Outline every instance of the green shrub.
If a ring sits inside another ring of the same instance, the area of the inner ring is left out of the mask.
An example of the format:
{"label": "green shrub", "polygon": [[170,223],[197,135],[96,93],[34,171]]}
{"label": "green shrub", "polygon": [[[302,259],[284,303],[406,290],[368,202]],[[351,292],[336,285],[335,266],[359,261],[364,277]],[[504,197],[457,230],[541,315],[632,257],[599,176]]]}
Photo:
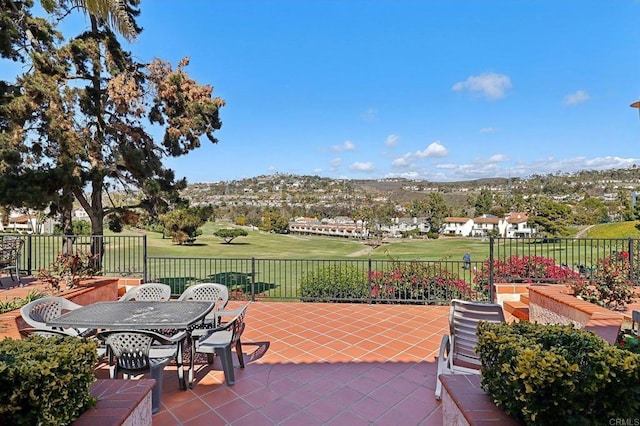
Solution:
{"label": "green shrub", "polygon": [[635,353],[640,354],[640,343],[639,336],[635,334],[629,330],[620,330],[616,343],[616,347]]}
{"label": "green shrub", "polygon": [[301,296],[302,300],[308,301],[312,300],[317,301],[332,301],[344,299],[367,299],[369,292],[369,285],[367,279],[366,273],[353,266],[344,264],[331,266],[312,271],[302,278],[300,286]]}
{"label": "green shrub", "polygon": [[590,332],[576,329],[571,326],[533,324],[526,322],[497,324],[481,323],[478,329],[479,342],[477,348],[482,364],[482,387],[504,411],[526,424],[569,425],[610,424],[608,419],[638,418],[640,412],[640,356],[615,347]]}
{"label": "green shrub", "polygon": [[93,367],[97,361],[96,343],[75,337],[57,337],[45,338],[34,334],[29,339],[21,340],[7,339],[0,341],[0,425],[68,425],[96,402],[89,392],[90,385],[95,379]]}

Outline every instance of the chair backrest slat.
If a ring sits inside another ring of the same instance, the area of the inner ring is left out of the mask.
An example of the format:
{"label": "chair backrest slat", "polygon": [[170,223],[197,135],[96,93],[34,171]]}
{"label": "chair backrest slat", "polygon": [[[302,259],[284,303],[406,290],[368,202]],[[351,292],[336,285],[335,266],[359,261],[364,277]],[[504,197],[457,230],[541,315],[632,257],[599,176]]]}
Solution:
{"label": "chair backrest slat", "polygon": [[160,283],[146,283],[133,287],[124,294],[119,300],[122,301],[168,301],[171,297],[171,287],[168,285]]}
{"label": "chair backrest slat", "polygon": [[478,324],[482,321],[497,323],[505,321],[504,313],[500,305],[496,304],[477,302],[471,302],[459,300],[452,300],[450,310],[450,335],[453,342],[452,347],[453,347],[452,354],[455,365],[456,361],[472,366],[480,367],[481,365],[479,358],[475,351],[478,342],[477,335],[477,330]]}

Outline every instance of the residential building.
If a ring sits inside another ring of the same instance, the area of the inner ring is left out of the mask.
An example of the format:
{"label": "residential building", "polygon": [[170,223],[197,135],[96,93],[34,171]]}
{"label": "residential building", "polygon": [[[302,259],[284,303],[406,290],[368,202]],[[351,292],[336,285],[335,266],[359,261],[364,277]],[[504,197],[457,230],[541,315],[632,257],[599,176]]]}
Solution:
{"label": "residential building", "polygon": [[446,236],[470,236],[473,228],[473,219],[469,218],[461,217],[447,217],[444,219],[444,223],[440,233]]}

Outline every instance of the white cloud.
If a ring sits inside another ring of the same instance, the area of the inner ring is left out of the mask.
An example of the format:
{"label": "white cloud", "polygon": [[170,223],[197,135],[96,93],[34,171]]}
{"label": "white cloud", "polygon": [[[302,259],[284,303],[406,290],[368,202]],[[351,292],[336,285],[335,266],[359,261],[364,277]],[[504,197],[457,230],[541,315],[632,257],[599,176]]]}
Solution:
{"label": "white cloud", "polygon": [[493,163],[499,162],[503,162],[508,161],[508,157],[506,155],[502,154],[495,154],[488,159],[488,162]]}
{"label": "white cloud", "polygon": [[590,98],[589,94],[585,91],[581,90],[579,90],[574,93],[570,94],[565,97],[565,105],[570,106],[577,105],[585,102],[589,100]]}
{"label": "white cloud", "polygon": [[342,163],[342,162],[341,158],[337,157],[330,161],[329,171],[334,171],[341,167]]}
{"label": "white cloud", "polygon": [[268,171],[272,172],[277,171],[277,167],[273,166],[269,166],[268,169]]}
{"label": "white cloud", "polygon": [[413,153],[406,153],[393,159],[391,165],[394,167],[399,168],[414,167],[414,161],[417,160],[426,158],[445,157],[448,153],[447,149],[438,141],[432,143],[426,148],[423,150],[419,150]]}
{"label": "white cloud", "polygon": [[504,97],[507,90],[511,88],[512,84],[509,77],[506,75],[494,73],[486,73],[475,76],[470,76],[464,81],[459,82],[453,85],[452,90],[458,92],[467,90],[472,94],[482,96],[489,100],[496,100]]}
{"label": "white cloud", "polygon": [[370,122],[376,120],[378,111],[374,108],[370,108],[359,116],[364,121]]}
{"label": "white cloud", "polygon": [[394,134],[391,134],[386,138],[385,145],[389,147],[393,147],[393,146],[397,145],[398,141],[399,141],[400,137]]}
{"label": "white cloud", "polygon": [[413,156],[411,153],[407,153],[399,157],[395,158],[392,162],[392,166],[395,167],[405,167],[411,165],[411,161]]}
{"label": "white cloud", "polygon": [[482,134],[491,134],[496,132],[497,130],[497,129],[490,127],[484,127],[486,128],[481,128],[479,132]]}
{"label": "white cloud", "polygon": [[346,151],[354,151],[356,147],[354,143],[348,140],[347,140],[341,145],[334,145],[332,146],[332,150],[339,152]]}
{"label": "white cloud", "polygon": [[352,171],[369,173],[374,171],[375,169],[373,163],[369,162],[355,162],[348,168]]}
{"label": "white cloud", "polygon": [[469,163],[463,163],[447,162],[424,165],[406,163],[406,159],[414,154],[409,153],[395,160],[398,168],[391,172],[386,173],[383,177],[392,178],[400,177],[437,182],[450,182],[500,177],[504,178],[515,177],[527,178],[534,175],[543,175],[556,173],[560,170],[571,173],[583,170],[598,170],[627,169],[636,165],[640,164],[640,158],[629,158],[614,156],[608,156],[589,158],[582,156],[567,158],[545,157],[525,162],[521,160],[511,160],[500,154],[493,155],[489,160],[480,158]]}
{"label": "white cloud", "polygon": [[435,141],[429,145],[426,149],[421,151],[417,151],[415,154],[417,158],[438,157],[442,157],[446,156],[448,152],[446,148],[439,141]]}

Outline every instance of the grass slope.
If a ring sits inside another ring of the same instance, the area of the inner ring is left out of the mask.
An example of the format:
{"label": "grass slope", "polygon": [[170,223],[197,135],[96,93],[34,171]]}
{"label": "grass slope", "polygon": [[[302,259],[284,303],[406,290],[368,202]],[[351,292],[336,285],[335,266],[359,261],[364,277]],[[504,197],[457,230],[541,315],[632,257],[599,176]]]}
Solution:
{"label": "grass slope", "polygon": [[586,235],[587,238],[601,238],[605,239],[612,238],[640,238],[640,231],[636,227],[640,222],[638,221],[632,221],[628,222],[620,222],[596,225],[589,230]]}

